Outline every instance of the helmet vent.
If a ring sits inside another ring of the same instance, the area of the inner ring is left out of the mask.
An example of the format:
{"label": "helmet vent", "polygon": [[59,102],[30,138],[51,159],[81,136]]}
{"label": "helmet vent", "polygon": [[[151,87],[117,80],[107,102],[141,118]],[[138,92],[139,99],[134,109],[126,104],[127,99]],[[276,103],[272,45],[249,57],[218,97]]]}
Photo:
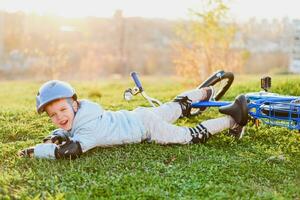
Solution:
{"label": "helmet vent", "polygon": [[50,86],[50,87],[54,87],[56,84],[56,82],[52,82]]}

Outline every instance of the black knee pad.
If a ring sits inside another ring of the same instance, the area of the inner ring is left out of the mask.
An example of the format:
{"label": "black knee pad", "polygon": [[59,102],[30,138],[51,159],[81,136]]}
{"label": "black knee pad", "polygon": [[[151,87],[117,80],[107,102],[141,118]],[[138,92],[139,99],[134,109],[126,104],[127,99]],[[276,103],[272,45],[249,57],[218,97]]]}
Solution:
{"label": "black knee pad", "polygon": [[192,101],[186,96],[178,96],[172,101],[174,102],[178,102],[180,105],[182,110],[182,114],[181,117],[189,117],[190,115],[191,110],[192,106],[191,103],[192,105]]}

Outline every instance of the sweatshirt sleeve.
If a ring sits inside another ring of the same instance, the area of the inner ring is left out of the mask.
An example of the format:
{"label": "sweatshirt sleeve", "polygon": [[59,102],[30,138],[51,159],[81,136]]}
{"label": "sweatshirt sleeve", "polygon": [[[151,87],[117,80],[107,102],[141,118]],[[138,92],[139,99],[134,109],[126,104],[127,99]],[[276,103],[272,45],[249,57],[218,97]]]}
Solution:
{"label": "sweatshirt sleeve", "polygon": [[55,152],[57,148],[57,145],[52,143],[45,143],[41,144],[37,144],[34,149],[34,157],[39,158],[55,159],[56,158],[55,156]]}
{"label": "sweatshirt sleeve", "polygon": [[[94,129],[95,125],[94,123],[87,123],[86,125],[77,130],[73,137],[68,138],[74,142],[78,142],[83,153],[97,146]],[[57,159],[57,155],[56,154],[60,152],[61,149],[62,151],[61,145],[57,145],[54,143],[44,143],[40,144],[37,144],[34,149],[34,157],[36,158]],[[65,134],[58,129],[52,132],[52,135],[59,135],[63,136],[63,135],[67,137]]]}
{"label": "sweatshirt sleeve", "polygon": [[77,132],[72,139],[74,141],[76,141],[80,143],[83,153],[97,146],[97,136],[95,132],[92,127],[90,127],[86,126],[77,131]]}

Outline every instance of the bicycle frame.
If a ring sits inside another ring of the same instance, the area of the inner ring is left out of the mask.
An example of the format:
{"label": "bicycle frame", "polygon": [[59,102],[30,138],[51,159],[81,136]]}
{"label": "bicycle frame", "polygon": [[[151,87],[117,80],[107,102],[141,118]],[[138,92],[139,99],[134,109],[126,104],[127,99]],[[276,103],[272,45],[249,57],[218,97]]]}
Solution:
{"label": "bicycle frame", "polygon": [[[271,85],[271,78],[267,76],[267,82],[262,82],[262,87],[265,91],[250,93],[245,94],[248,104],[247,103],[249,117],[254,120],[257,125],[259,120],[265,124],[273,126],[279,126],[288,128],[292,130],[295,129],[300,131],[300,104],[294,103],[292,102],[300,99],[300,97],[294,96],[288,96],[282,95],[275,93],[267,92],[267,90]],[[135,87],[132,89],[127,89],[124,94],[124,98],[127,100],[130,100],[132,96],[140,93],[153,107],[163,104],[158,100],[148,96],[144,90],[136,72],[132,72],[131,76],[135,83]],[[192,108],[211,107],[219,107],[228,105],[232,103],[231,101],[200,101],[202,102],[192,103]],[[130,98],[127,99],[128,93]]]}
{"label": "bicycle frame", "polygon": [[[299,97],[293,96],[285,96],[274,93],[266,92],[258,92],[254,93],[248,93],[245,95],[248,103],[248,113],[252,119],[256,120],[260,120],[264,123],[273,126],[277,126],[286,127],[290,129],[295,129],[300,130],[300,104],[293,103],[291,102],[295,100],[300,98]],[[210,107],[219,107],[228,105],[232,103],[227,101],[204,101],[202,102],[193,103],[192,106],[193,108]]]}

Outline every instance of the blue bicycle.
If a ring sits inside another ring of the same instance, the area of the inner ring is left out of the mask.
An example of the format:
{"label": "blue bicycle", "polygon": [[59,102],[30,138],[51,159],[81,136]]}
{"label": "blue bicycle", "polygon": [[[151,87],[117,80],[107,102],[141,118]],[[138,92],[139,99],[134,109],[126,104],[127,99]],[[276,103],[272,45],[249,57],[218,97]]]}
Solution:
{"label": "blue bicycle", "polygon": [[[249,120],[251,120],[257,125],[261,122],[268,125],[286,127],[292,130],[300,130],[300,97],[296,96],[289,96],[268,92],[271,86],[271,77],[266,76],[261,79],[261,87],[264,91],[249,93],[245,94],[248,110]],[[203,101],[192,104],[191,116],[197,115],[201,114],[204,107],[218,107],[222,109],[226,106],[232,105],[234,103],[227,101],[220,101],[220,100],[228,90],[232,84],[234,79],[233,73],[220,70],[212,75],[200,85],[199,84],[198,88],[214,86],[215,90],[214,101]],[[136,72],[132,72],[131,75],[135,83],[135,87],[127,89],[124,93],[124,98],[129,101],[134,95],[140,94],[153,106],[161,105],[160,101],[147,95]]]}

